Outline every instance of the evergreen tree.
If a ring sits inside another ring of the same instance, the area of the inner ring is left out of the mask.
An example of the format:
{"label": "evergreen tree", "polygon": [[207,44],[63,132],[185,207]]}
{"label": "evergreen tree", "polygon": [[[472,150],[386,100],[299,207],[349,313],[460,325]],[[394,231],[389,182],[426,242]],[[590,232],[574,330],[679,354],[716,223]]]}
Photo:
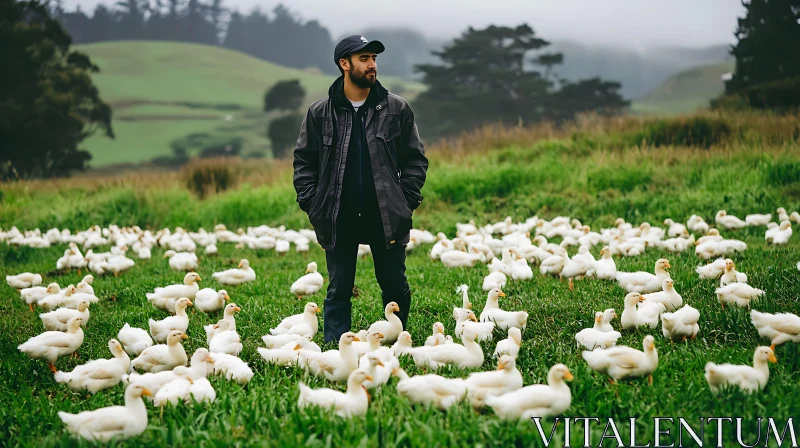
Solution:
{"label": "evergreen tree", "polygon": [[[574,84],[564,81],[557,82],[549,76],[553,67],[563,62],[563,55],[556,53],[541,53],[550,43],[538,37],[530,26],[524,24],[514,28],[493,25],[481,30],[470,28],[442,50],[433,52],[444,64],[423,64],[415,66],[423,75],[423,81],[429,88],[415,100],[415,107],[428,127],[427,134],[440,136],[477,127],[485,123],[497,122],[509,125],[534,122],[546,119],[561,121],[571,119],[578,113],[593,110],[614,114],[627,104],[618,93],[619,84],[606,82],[599,79],[585,80]],[[531,64],[545,66],[547,76],[529,68]]]}
{"label": "evergreen tree", "polygon": [[736,68],[732,78],[726,84],[727,93],[735,92],[751,86],[771,81],[781,80],[800,76],[800,0],[750,0],[742,2],[747,11],[745,17],[739,19],[735,35],[738,41],[731,51],[736,60]]}
{"label": "evergreen tree", "polygon": [[53,19],[40,1],[0,0],[0,58],[9,69],[0,71],[0,178],[5,179],[68,175],[71,171],[85,169],[92,155],[78,147],[83,140],[98,130],[113,138],[110,107],[101,100],[97,88],[93,85],[91,74],[100,71],[85,54],[70,50],[71,39],[57,20]]}

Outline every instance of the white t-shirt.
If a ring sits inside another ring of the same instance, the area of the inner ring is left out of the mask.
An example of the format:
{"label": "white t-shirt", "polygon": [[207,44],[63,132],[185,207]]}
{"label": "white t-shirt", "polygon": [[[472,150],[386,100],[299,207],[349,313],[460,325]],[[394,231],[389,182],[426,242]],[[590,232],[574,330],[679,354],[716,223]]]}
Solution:
{"label": "white t-shirt", "polygon": [[363,105],[364,104],[366,100],[361,100],[363,101],[350,101],[356,112],[358,112],[359,107]]}

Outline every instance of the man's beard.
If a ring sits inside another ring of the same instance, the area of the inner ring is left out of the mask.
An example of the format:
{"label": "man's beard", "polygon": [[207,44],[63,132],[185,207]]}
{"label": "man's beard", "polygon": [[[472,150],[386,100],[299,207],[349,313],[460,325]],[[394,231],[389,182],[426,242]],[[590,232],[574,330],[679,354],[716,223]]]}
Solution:
{"label": "man's beard", "polygon": [[368,77],[368,75],[362,72],[357,72],[352,66],[348,73],[348,75],[352,83],[361,88],[370,88],[374,86],[376,82],[377,78],[377,71],[373,72],[375,77]]}

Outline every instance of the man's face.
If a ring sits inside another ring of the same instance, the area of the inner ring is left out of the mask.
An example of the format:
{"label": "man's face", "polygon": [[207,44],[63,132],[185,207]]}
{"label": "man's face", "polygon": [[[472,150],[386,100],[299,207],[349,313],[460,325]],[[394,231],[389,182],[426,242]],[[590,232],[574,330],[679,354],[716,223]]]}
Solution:
{"label": "man's face", "polygon": [[344,58],[343,68],[352,82],[357,86],[363,88],[370,88],[375,85],[377,77],[377,54],[371,52],[353,53],[348,61]]}

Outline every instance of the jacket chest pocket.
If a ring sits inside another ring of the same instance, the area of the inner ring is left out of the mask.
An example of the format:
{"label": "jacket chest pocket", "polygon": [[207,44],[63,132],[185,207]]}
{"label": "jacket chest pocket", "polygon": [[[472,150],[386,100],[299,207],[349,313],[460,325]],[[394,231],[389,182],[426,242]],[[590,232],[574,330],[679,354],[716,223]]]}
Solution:
{"label": "jacket chest pocket", "polygon": [[328,164],[331,159],[335,149],[333,146],[333,125],[332,120],[324,120],[322,128],[323,132],[321,136],[319,160],[319,175],[318,180],[319,184],[324,183],[322,182],[327,176],[328,168]]}

